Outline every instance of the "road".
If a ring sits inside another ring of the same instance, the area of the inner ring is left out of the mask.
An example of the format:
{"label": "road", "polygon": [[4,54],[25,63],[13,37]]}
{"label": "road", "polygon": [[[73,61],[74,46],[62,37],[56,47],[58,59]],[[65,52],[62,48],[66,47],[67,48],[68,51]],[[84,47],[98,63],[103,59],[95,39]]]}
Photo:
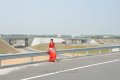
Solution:
{"label": "road", "polygon": [[69,59],[63,60],[59,62],[52,63],[46,62],[45,63],[33,64],[24,66],[20,66],[12,68],[8,68],[3,70],[4,69],[0,70],[3,72],[7,72],[5,74],[1,74],[0,76],[0,80],[120,80],[120,52],[116,52],[118,53],[113,53],[98,55],[91,56],[87,56],[76,58]]}

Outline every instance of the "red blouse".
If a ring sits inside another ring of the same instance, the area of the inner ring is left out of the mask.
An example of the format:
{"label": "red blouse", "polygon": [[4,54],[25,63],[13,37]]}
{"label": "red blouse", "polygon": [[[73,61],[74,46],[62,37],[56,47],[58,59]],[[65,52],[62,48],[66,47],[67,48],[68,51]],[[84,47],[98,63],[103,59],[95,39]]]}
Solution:
{"label": "red blouse", "polygon": [[55,48],[55,43],[54,42],[50,42],[49,44],[49,48]]}

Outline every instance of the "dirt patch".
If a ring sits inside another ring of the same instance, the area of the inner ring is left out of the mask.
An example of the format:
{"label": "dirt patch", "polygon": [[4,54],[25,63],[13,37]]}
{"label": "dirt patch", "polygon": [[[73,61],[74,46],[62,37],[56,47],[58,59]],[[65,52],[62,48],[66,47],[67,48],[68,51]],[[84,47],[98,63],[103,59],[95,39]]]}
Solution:
{"label": "dirt patch", "polygon": [[31,59],[33,59],[33,61],[42,61],[50,59],[49,58],[49,56],[36,56],[38,57],[29,58],[31,57],[24,58],[12,59],[6,60],[2,60],[1,63],[3,65],[7,65],[20,64],[24,63],[31,62]]}
{"label": "dirt patch", "polygon": [[8,43],[3,40],[0,39],[0,53],[4,54],[5,53],[19,53],[19,51],[13,47],[8,44]]}

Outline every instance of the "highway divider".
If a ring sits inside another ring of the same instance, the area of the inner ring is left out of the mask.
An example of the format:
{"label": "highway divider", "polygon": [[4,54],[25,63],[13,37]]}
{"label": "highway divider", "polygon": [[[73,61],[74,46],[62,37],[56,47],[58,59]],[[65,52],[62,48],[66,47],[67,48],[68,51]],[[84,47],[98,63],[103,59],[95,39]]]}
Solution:
{"label": "highway divider", "polygon": [[[48,60],[40,61],[34,61],[34,57],[44,56],[48,56],[48,52],[34,52],[30,53],[23,53],[9,54],[1,54],[0,57],[0,68],[4,68],[17,65],[21,65],[34,63],[47,61]],[[115,45],[117,46],[105,46],[97,47],[83,48],[72,49],[58,50],[56,51],[59,56],[59,54],[68,53],[73,53],[85,51],[86,53],[86,55],[90,55],[89,52],[89,51],[98,50],[98,53],[96,54],[101,54],[102,53],[101,50],[105,50],[106,49],[110,51],[110,52],[115,51],[115,50],[120,51],[120,45]],[[30,58],[29,61],[28,61],[24,63],[13,64],[5,65],[2,63],[2,61],[7,60],[15,59],[19,59],[20,58]]]}

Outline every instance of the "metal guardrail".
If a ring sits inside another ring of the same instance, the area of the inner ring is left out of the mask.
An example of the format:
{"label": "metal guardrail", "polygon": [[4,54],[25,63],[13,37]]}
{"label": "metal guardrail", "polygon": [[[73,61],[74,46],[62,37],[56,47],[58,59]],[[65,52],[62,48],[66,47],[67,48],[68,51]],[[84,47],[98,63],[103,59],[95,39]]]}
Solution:
{"label": "metal guardrail", "polygon": [[[74,52],[81,52],[81,51],[104,50],[104,49],[113,49],[113,48],[120,48],[120,45],[119,46],[102,46],[102,47],[78,48],[78,49],[68,49],[68,50],[66,49],[66,50],[61,50],[60,52],[62,53],[74,53]],[[58,52],[59,52],[59,51]]]}
{"label": "metal guardrail", "polygon": [[[38,52],[40,53],[36,52],[37,53],[34,52],[32,53],[26,53],[12,54],[8,54],[0,55],[0,67],[6,66],[7,65],[2,65],[1,61],[4,60],[14,59],[21,58],[25,58],[30,57],[31,59],[30,63],[31,62],[36,62],[34,61],[33,61],[33,57],[42,56],[48,55],[48,52]],[[69,53],[73,53],[77,52],[86,51],[86,54],[88,54],[88,52],[94,50],[98,50],[100,55],[101,51],[101,50],[108,49],[110,50],[116,48],[120,48],[120,45],[116,45],[118,46],[109,46],[95,47],[85,48],[71,49],[59,50],[55,51],[58,53],[56,54]],[[28,63],[29,63],[29,62],[28,61]]]}

